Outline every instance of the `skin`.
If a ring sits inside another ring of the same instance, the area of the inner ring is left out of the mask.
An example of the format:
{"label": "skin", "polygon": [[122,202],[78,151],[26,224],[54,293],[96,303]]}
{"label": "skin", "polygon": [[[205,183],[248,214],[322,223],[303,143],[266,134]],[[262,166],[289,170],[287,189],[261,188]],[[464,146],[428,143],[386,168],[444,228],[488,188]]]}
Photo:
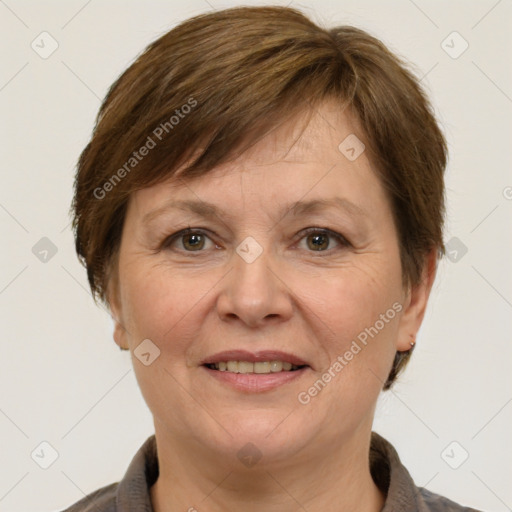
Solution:
{"label": "skin", "polygon": [[[265,136],[241,156],[194,180],[173,179],[136,192],[130,199],[116,269],[109,286],[109,300],[116,323],[114,338],[118,345],[131,351],[138,384],[154,417],[160,474],[150,493],[155,511],[296,510],[321,511],[381,511],[385,498],[372,481],[367,462],[375,405],[397,350],[407,351],[422,321],[435,273],[435,252],[429,254],[422,283],[409,289],[403,286],[397,234],[388,199],[366,150],[354,161],[349,161],[337,147],[352,132],[365,142],[356,119],[327,100],[316,111],[301,135],[299,118],[285,123]],[[226,349],[279,350],[299,356],[311,366],[298,379],[266,392],[243,392],[213,378],[200,364],[204,358]],[[396,302],[403,308],[306,406],[297,401],[298,393],[306,391],[348,350],[358,334],[374,324]],[[174,209],[157,217],[145,227],[142,218],[171,199],[193,199],[211,202],[225,210],[225,214],[208,218]],[[293,201],[341,196],[366,212],[361,217],[335,208],[299,216],[281,208]],[[132,353],[144,339],[150,339],[160,349],[160,356],[146,367]],[[237,246],[250,235],[264,250],[250,265],[236,253]],[[236,453],[250,441],[262,456],[252,468],[242,464]],[[196,248],[189,234],[162,246],[169,236],[188,227],[205,231]],[[338,242],[334,236],[315,238],[319,233],[302,233],[308,227],[329,229],[346,237],[348,244]]]}

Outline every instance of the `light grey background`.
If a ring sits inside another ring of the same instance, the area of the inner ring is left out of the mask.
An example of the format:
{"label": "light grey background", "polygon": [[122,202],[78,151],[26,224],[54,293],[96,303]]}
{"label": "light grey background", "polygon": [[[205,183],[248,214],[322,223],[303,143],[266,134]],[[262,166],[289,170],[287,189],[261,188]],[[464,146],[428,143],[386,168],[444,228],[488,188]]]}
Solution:
{"label": "light grey background", "polygon": [[[52,511],[64,508],[97,488],[119,480],[139,446],[153,431],[152,419],[137,386],[128,353],[121,353],[112,340],[112,321],[91,299],[84,270],[76,259],[68,215],[75,161],[89,138],[97,110],[110,84],[147,44],[185,18],[203,12],[238,4],[213,0],[167,1],[0,1],[1,67],[0,71],[1,155],[0,221],[2,236],[0,275],[1,346],[0,369],[0,509],[4,511]],[[447,177],[448,207],[447,241],[456,236],[467,249],[467,254],[451,241],[451,255],[441,265],[413,361],[394,390],[381,396],[374,429],[393,442],[417,484],[476,508],[495,511],[512,510],[512,449],[510,433],[512,422],[512,274],[512,184],[511,163],[512,73],[510,64],[512,8],[511,1],[318,0],[292,4],[326,24],[355,24],[381,38],[390,48],[414,64],[429,92],[451,147]],[[47,31],[59,46],[46,60],[31,48],[32,41],[40,53],[51,49],[52,41],[40,32]],[[56,246],[57,254],[45,253],[35,244],[45,236]],[[39,466],[51,462],[51,449],[40,442],[48,442],[59,454],[48,470]],[[470,457],[457,469],[451,469],[463,460],[466,451]],[[466,43],[470,46],[455,59]]]}

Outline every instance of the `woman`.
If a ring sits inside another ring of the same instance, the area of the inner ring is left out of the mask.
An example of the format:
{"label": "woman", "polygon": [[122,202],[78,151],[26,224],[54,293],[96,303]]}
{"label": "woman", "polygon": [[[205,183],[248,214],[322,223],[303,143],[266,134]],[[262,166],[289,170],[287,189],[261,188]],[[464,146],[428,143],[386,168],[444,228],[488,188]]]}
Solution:
{"label": "woman", "polygon": [[131,353],[138,383],[154,418],[155,432],[137,452],[122,482],[97,490],[67,511],[194,511],[259,510],[444,511],[471,510],[416,486],[391,445],[371,429],[379,391],[388,389],[410,358],[435,276],[438,258],[443,252],[445,141],[426,97],[412,72],[379,41],[357,27],[320,28],[294,9],[277,7],[246,8],[219,11],[189,19],[152,43],[112,86],[101,108],[93,136],[79,159],[73,207],[77,254],[86,267],[93,295],[108,305],[115,321],[114,342]]}

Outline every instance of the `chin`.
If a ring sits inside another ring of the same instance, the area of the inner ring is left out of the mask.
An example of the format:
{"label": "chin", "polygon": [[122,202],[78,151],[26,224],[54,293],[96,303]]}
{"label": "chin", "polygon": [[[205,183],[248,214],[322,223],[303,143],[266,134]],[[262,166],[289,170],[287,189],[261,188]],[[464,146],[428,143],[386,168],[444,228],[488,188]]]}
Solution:
{"label": "chin", "polygon": [[246,411],[234,421],[237,413],[235,410],[230,416],[230,422],[225,425],[229,434],[217,425],[215,438],[209,437],[210,449],[219,452],[219,456],[239,461],[247,467],[252,467],[257,463],[259,467],[269,466],[289,459],[311,443],[314,433],[314,425],[308,425],[304,418],[298,422],[296,418],[292,420],[289,408],[285,410],[277,409],[257,410],[249,415]]}

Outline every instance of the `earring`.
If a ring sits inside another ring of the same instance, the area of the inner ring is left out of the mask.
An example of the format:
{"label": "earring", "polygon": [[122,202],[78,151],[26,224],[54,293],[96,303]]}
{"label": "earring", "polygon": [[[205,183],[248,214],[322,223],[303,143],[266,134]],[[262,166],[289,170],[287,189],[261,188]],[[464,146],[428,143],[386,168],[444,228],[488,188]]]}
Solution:
{"label": "earring", "polygon": [[416,342],[415,341],[414,339],[410,341],[411,348],[412,348],[414,347]]}

